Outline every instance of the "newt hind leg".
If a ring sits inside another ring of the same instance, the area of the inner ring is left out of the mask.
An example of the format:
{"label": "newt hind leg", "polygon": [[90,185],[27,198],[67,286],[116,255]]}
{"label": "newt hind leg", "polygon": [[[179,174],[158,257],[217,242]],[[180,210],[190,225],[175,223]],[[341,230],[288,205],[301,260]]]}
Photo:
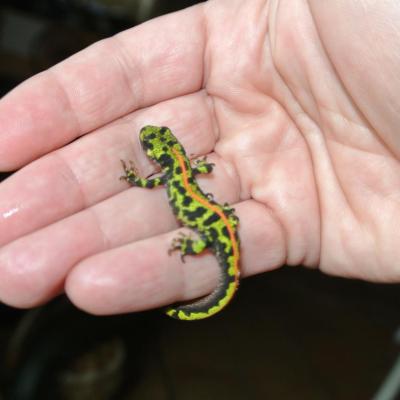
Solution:
{"label": "newt hind leg", "polygon": [[202,238],[194,239],[191,236],[191,235],[180,232],[178,237],[175,237],[172,241],[171,245],[168,251],[169,254],[176,250],[180,250],[181,259],[184,263],[184,257],[188,255],[197,255],[199,254],[208,247],[207,241]]}

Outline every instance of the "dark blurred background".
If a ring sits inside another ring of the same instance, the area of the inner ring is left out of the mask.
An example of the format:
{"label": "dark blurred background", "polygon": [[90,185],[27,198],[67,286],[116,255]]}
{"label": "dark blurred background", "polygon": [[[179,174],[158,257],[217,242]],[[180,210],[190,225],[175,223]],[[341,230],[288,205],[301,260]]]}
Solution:
{"label": "dark blurred background", "polygon": [[[77,310],[63,296],[35,310],[20,311],[0,304],[0,400],[62,399],[80,400],[139,399],[147,400],[272,399],[343,400],[371,399],[383,383],[396,360],[399,350],[394,336],[400,323],[400,285],[380,285],[325,276],[317,271],[287,267],[280,270],[244,280],[236,300],[220,315],[205,321],[188,323],[169,320],[160,310],[123,316],[94,317]],[[45,69],[94,42],[153,17],[196,3],[196,1],[128,0],[58,0],[12,1],[2,0],[0,7],[0,93],[1,97],[28,77]],[[381,393],[375,400],[393,400],[397,377],[384,387],[388,394]]]}

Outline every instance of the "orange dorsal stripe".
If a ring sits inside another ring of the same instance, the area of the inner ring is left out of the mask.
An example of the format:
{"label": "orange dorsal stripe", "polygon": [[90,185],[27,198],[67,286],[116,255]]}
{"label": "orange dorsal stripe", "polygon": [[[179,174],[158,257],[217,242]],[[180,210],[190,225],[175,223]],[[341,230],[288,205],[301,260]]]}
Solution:
{"label": "orange dorsal stripe", "polygon": [[227,229],[229,234],[229,238],[231,242],[233,251],[234,262],[234,266],[235,282],[237,285],[239,277],[239,269],[238,265],[239,255],[238,243],[235,237],[234,231],[228,219],[221,209],[210,203],[206,198],[202,197],[193,191],[188,181],[188,176],[187,169],[185,163],[184,157],[174,148],[172,150],[182,170],[182,174],[183,184],[189,195],[205,207],[215,213],[221,218]]}

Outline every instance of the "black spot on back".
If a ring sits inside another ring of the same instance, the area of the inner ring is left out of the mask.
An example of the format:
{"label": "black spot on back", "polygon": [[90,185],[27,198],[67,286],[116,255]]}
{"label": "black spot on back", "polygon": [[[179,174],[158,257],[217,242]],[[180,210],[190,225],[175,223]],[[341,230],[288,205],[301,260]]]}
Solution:
{"label": "black spot on back", "polygon": [[208,210],[204,207],[200,206],[193,210],[194,211],[188,210],[184,210],[184,215],[190,220],[194,220],[203,216],[207,211]]}
{"label": "black spot on back", "polygon": [[226,225],[224,225],[223,229],[222,227],[222,232],[224,236],[229,237],[229,233],[228,229]]}
{"label": "black spot on back", "polygon": [[220,216],[216,213],[214,212],[204,221],[204,225],[207,226],[211,225],[215,222],[217,222],[220,218]]}
{"label": "black spot on back", "polygon": [[181,184],[179,181],[173,181],[172,183],[173,185],[180,194],[184,195],[186,194],[186,190]]}
{"label": "black spot on back", "polygon": [[177,174],[181,174],[182,172],[182,168],[179,166],[175,168],[175,173]]}
{"label": "black spot on back", "polygon": [[166,165],[171,164],[172,160],[172,158],[167,154],[165,153],[161,155],[158,160],[161,163],[159,164]]}
{"label": "black spot on back", "polygon": [[189,206],[193,200],[190,196],[184,196],[182,203],[185,206]]}

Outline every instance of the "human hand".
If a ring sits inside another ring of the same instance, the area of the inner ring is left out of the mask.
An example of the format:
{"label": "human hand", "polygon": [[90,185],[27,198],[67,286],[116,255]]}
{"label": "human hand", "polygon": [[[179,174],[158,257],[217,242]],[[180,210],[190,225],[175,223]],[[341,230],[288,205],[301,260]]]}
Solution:
{"label": "human hand", "polygon": [[395,262],[399,257],[400,173],[399,161],[400,91],[399,33],[396,29],[400,8],[394,1],[370,5],[356,1],[266,1],[214,0],[149,22],[101,42],[23,83],[0,102],[0,170],[23,168],[0,185],[0,300],[13,306],[28,307],[42,303],[64,290],[75,304],[91,313],[102,314],[135,311],[198,297],[212,291],[219,273],[214,256],[188,257],[183,265],[178,254],[168,256],[168,249],[178,227],[166,200],[165,189],[148,190],[129,187],[118,179],[123,174],[119,159],[133,159],[141,175],[147,176],[157,171],[139,146],[138,129],[147,124],[169,126],[194,158],[206,155],[216,166],[212,175],[198,178],[203,190],[214,194],[217,201],[233,204],[240,219],[243,276],[271,270],[286,264],[317,267],[326,273],[378,281],[400,281],[400,271]]}

